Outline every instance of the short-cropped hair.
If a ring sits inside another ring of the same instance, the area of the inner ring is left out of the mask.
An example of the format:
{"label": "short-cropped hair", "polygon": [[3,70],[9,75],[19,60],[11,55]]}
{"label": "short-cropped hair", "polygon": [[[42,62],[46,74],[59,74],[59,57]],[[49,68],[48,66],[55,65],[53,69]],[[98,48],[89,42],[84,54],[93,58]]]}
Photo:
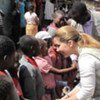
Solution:
{"label": "short-cropped hair", "polygon": [[28,35],[25,35],[21,37],[18,43],[20,48],[24,54],[28,56],[29,55],[31,55],[28,53],[32,52],[31,46],[32,47],[34,48],[34,54],[31,56],[37,56],[37,54],[39,51],[39,45],[38,40],[34,37],[32,37]]}
{"label": "short-cropped hair", "polygon": [[15,45],[13,41],[8,37],[6,36],[0,35],[0,59],[2,59],[5,55],[9,55],[13,53],[15,50]]}

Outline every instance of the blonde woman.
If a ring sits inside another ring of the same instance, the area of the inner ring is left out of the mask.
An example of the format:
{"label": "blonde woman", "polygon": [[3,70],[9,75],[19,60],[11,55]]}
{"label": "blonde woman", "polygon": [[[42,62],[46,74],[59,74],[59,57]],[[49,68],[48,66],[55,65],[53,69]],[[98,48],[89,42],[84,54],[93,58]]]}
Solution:
{"label": "blonde woman", "polygon": [[78,54],[79,56],[78,63],[80,75],[80,83],[69,93],[59,100],[85,100],[95,98],[95,100],[100,100],[100,68],[100,42],[99,42],[94,39],[89,35],[84,33],[80,35],[78,31],[76,31],[73,27],[69,26],[65,26],[58,29],[55,36],[58,41],[56,42],[57,50],[57,51],[61,53],[66,57],[67,57],[72,54]]}

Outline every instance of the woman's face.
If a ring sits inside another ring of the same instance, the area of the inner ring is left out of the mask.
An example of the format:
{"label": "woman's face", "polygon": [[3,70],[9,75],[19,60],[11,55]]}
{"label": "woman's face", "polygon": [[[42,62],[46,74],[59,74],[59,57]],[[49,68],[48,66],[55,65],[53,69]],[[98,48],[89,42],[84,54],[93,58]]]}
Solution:
{"label": "woman's face", "polygon": [[70,42],[64,43],[66,42],[61,42],[59,38],[57,37],[55,37],[53,43],[54,41],[54,44],[56,47],[57,52],[61,53],[61,54],[65,56],[63,57],[67,57],[74,53],[75,53],[76,49],[75,47],[76,47],[74,43],[74,41],[70,40],[68,41]]}

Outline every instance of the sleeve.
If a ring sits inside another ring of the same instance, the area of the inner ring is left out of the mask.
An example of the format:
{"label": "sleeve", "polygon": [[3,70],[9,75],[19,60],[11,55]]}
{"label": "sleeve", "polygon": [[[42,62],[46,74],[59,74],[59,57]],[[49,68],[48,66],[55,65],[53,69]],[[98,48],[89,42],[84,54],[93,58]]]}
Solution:
{"label": "sleeve", "polygon": [[74,54],[73,54],[71,55],[70,56],[70,57],[72,61],[72,62],[77,61],[78,61],[78,56]]}
{"label": "sleeve", "polygon": [[33,13],[32,16],[35,17],[33,18],[38,17],[36,13]]}
{"label": "sleeve", "polygon": [[27,20],[28,13],[26,12],[24,15],[25,20]]}
{"label": "sleeve", "polygon": [[35,75],[31,76],[29,71],[28,70],[25,66],[21,66],[20,69],[19,74],[20,80],[19,78],[20,82],[20,83],[24,97],[29,99],[32,100],[37,100],[36,95],[36,80]]}
{"label": "sleeve", "polygon": [[40,71],[42,72],[40,73],[48,73],[52,67],[48,62],[47,60],[43,59],[36,59],[36,62],[38,66]]}
{"label": "sleeve", "polygon": [[91,35],[93,35],[93,31],[94,23],[93,16],[92,15],[90,21],[88,21],[84,26],[83,24],[83,29],[85,33],[87,33]]}
{"label": "sleeve", "polygon": [[96,84],[95,77],[95,62],[93,58],[94,57],[92,57],[88,55],[84,55],[80,57],[79,58],[79,64],[80,78],[80,90],[77,94],[77,96],[78,100],[85,100],[93,96],[95,88],[95,82]]}

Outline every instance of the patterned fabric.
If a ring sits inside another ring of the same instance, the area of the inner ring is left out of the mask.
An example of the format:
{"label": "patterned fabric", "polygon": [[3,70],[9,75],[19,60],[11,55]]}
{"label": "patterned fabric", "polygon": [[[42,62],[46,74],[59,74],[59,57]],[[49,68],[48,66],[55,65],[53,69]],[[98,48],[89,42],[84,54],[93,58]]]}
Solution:
{"label": "patterned fabric", "polygon": [[[47,61],[47,60],[44,59],[40,57],[36,57],[35,60],[42,74],[44,81],[45,88],[50,89],[56,88],[55,87],[55,81],[54,76],[51,72],[50,74],[49,72],[52,67]],[[48,81],[48,79],[49,79],[49,80]]]}
{"label": "patterned fabric", "polygon": [[35,35],[38,31],[38,25],[34,24],[32,25],[26,25],[26,35],[28,35],[35,36]]}

